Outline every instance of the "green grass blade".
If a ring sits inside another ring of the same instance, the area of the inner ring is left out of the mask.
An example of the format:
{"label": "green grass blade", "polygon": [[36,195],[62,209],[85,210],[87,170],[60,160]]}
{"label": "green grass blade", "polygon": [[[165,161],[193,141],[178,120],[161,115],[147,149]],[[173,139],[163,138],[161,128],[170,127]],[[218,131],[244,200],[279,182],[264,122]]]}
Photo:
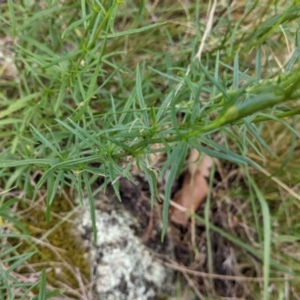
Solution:
{"label": "green grass blade", "polygon": [[270,214],[269,210],[268,205],[263,195],[257,186],[252,178],[249,174],[247,170],[246,171],[247,177],[249,182],[252,186],[260,203],[263,217],[263,228],[264,234],[263,249],[263,272],[264,280],[263,299],[268,300],[269,298],[269,279],[270,275],[271,255],[271,234],[272,236],[271,227],[271,223]]}
{"label": "green grass blade", "polygon": [[41,300],[45,300],[47,299],[46,294],[46,289],[47,277],[45,269],[43,269],[41,273],[41,277],[39,285],[39,295],[38,299]]}
{"label": "green grass blade", "polygon": [[165,169],[170,167],[169,174],[169,175],[166,182],[165,189],[163,208],[163,214],[162,212],[163,219],[163,223],[162,238],[165,236],[167,228],[169,210],[169,206],[171,194],[172,184],[173,186],[174,181],[179,174],[179,173],[182,169],[184,160],[185,159],[188,148],[188,147],[187,143],[179,143],[173,149],[170,156],[168,158],[165,167]]}

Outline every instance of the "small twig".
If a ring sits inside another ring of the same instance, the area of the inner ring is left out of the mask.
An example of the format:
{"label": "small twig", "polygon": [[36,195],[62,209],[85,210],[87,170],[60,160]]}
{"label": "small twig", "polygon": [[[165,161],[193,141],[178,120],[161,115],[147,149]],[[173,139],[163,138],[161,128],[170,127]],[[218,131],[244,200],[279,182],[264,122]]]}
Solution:
{"label": "small twig", "polygon": [[197,53],[194,58],[195,60],[198,59],[200,63],[201,61],[201,57],[204,47],[205,42],[211,30],[213,23],[213,18],[215,11],[217,3],[217,0],[214,0],[210,11],[209,14],[207,23],[205,31],[202,37],[200,45]]}
{"label": "small twig", "polygon": [[194,291],[196,295],[197,295],[200,300],[205,300],[205,299],[200,292],[196,287],[192,280],[189,276],[184,270],[182,273],[185,278],[190,286]]}
{"label": "small twig", "polygon": [[273,176],[272,175],[270,172],[265,169],[261,167],[261,172],[263,173],[271,179],[276,183],[282,188],[287,191],[290,195],[294,197],[298,200],[300,200],[300,195],[296,193],[293,189],[289,188],[286,184],[279,180],[277,177]]}
{"label": "small twig", "polygon": [[75,270],[76,278],[79,285],[80,290],[82,295],[84,295],[86,299],[89,299],[86,292],[86,288],[84,286],[82,279],[81,273],[78,267],[76,267]]}
{"label": "small twig", "polygon": [[[70,294],[71,295],[76,296],[76,299],[85,300],[91,300],[83,296],[76,290],[71,288],[66,284],[60,281],[56,280],[55,279],[55,284],[56,284],[64,289],[65,289],[66,293]],[[63,299],[67,299],[69,298],[65,298]]]}
{"label": "small twig", "polygon": [[[224,280],[233,280],[237,281],[254,282],[263,282],[264,278],[262,277],[251,277],[237,276],[229,275],[211,274],[209,273],[192,270],[185,267],[174,262],[170,263],[165,262],[161,261],[166,266],[172,269],[182,272],[186,272],[187,274],[191,274],[195,276],[198,276],[206,278],[212,278]],[[282,278],[272,277],[271,276],[270,281],[274,281],[281,282],[286,281],[299,280],[300,276],[293,276],[295,277]]]}
{"label": "small twig", "polygon": [[[213,22],[213,18],[214,14],[216,8],[217,0],[214,0],[212,7],[209,13],[207,24],[205,31],[201,40],[199,48],[197,54],[195,55],[194,60],[198,59],[199,61],[200,63],[201,61],[201,54],[202,54],[206,38],[207,38],[211,30]],[[184,81],[182,80],[177,86],[175,93],[176,96],[180,90],[182,86]],[[185,76],[188,76],[190,72],[191,68],[191,64],[189,64],[185,73]]]}

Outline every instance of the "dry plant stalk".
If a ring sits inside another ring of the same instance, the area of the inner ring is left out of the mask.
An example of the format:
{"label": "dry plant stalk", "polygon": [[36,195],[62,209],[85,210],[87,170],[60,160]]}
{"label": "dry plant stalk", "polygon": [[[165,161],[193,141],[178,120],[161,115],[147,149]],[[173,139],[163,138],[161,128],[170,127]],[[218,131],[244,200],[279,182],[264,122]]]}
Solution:
{"label": "dry plant stalk", "polygon": [[[206,198],[208,194],[209,190],[208,184],[205,177],[209,177],[210,169],[213,163],[213,159],[205,154],[200,160],[199,152],[195,149],[191,149],[188,161],[188,169],[186,172],[181,190],[176,194],[174,198],[174,202],[187,209],[188,212],[193,213],[195,212]],[[186,226],[190,217],[188,213],[183,211],[176,208],[172,208],[170,217],[171,221],[182,226]]]}

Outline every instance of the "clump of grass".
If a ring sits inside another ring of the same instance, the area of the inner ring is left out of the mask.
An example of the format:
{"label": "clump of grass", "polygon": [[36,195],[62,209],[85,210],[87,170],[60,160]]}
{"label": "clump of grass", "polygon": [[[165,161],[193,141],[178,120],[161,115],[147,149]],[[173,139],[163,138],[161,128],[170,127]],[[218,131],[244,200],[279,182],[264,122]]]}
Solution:
{"label": "clump of grass", "polygon": [[[36,199],[37,191],[43,187],[47,189],[46,218],[50,218],[51,206],[60,189],[76,188],[81,200],[84,192],[88,193],[92,221],[95,217],[91,186],[100,175],[104,178],[104,187],[111,183],[118,196],[118,177],[124,176],[132,180],[130,169],[135,162],[148,179],[153,202],[156,196],[157,174],[149,167],[145,158],[155,151],[168,153],[165,165],[159,172],[159,177],[170,171],[165,191],[163,217],[166,228],[172,183],[181,171],[189,148],[193,147],[215,158],[236,163],[244,170],[249,190],[248,200],[259,238],[255,248],[239,238],[220,231],[209,222],[209,208],[203,220],[199,215],[198,220],[205,223],[208,233],[213,229],[262,261],[264,283],[258,287],[257,294],[262,290],[264,299],[268,299],[271,274],[277,274],[284,284],[285,277],[298,275],[299,271],[292,258],[282,268],[283,254],[279,246],[272,241],[277,229],[274,225],[281,217],[280,224],[285,220],[282,206],[277,204],[271,209],[265,186],[255,179],[266,175],[264,163],[272,162],[272,172],[279,172],[274,160],[283,161],[280,166],[281,174],[296,153],[299,134],[296,124],[288,121],[298,114],[299,51],[300,47],[297,36],[299,12],[299,4],[286,1],[270,1],[216,6],[215,0],[210,4],[167,1],[150,3],[130,1],[123,3],[119,1],[53,1],[37,2],[8,0],[2,7],[0,35],[16,39],[15,60],[19,77],[13,81],[1,80],[1,132],[0,179],[2,190],[12,188],[24,191],[24,196]],[[272,146],[278,138],[272,127],[273,137],[269,139],[265,132],[269,125],[275,123],[274,130],[286,130],[291,138],[291,146],[282,147],[280,158]],[[2,219],[8,219],[7,204],[12,195],[4,193],[0,200]],[[293,181],[289,175],[283,180],[292,188],[299,177],[294,173]],[[288,208],[297,205],[294,197],[285,195]],[[295,229],[287,227],[284,235],[296,238]],[[217,133],[221,134],[223,142],[218,144],[212,137]],[[1,281],[10,273],[2,270]],[[164,145],[157,150],[150,147],[154,144]],[[10,289],[10,284],[6,281],[6,294]],[[283,289],[277,289],[277,296],[282,294]],[[274,188],[283,188],[275,181]],[[289,223],[296,217],[288,216]],[[281,213],[275,213],[278,205]]]}

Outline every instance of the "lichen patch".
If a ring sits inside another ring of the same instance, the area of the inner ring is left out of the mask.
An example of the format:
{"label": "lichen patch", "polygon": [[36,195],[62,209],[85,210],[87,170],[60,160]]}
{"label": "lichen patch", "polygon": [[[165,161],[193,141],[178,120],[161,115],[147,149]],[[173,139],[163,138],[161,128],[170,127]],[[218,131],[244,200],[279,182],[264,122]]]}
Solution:
{"label": "lichen patch", "polygon": [[[92,275],[96,281],[95,288],[95,299],[142,300],[159,299],[163,299],[164,295],[171,293],[172,272],[155,259],[154,255],[150,251],[143,243],[140,237],[136,236],[136,229],[139,225],[136,219],[124,209],[119,211],[114,210],[106,211],[96,210],[97,243],[91,243],[91,260],[93,268]],[[79,229],[83,236],[87,237],[86,230],[92,226],[89,210],[83,212],[82,224],[79,225]]]}

